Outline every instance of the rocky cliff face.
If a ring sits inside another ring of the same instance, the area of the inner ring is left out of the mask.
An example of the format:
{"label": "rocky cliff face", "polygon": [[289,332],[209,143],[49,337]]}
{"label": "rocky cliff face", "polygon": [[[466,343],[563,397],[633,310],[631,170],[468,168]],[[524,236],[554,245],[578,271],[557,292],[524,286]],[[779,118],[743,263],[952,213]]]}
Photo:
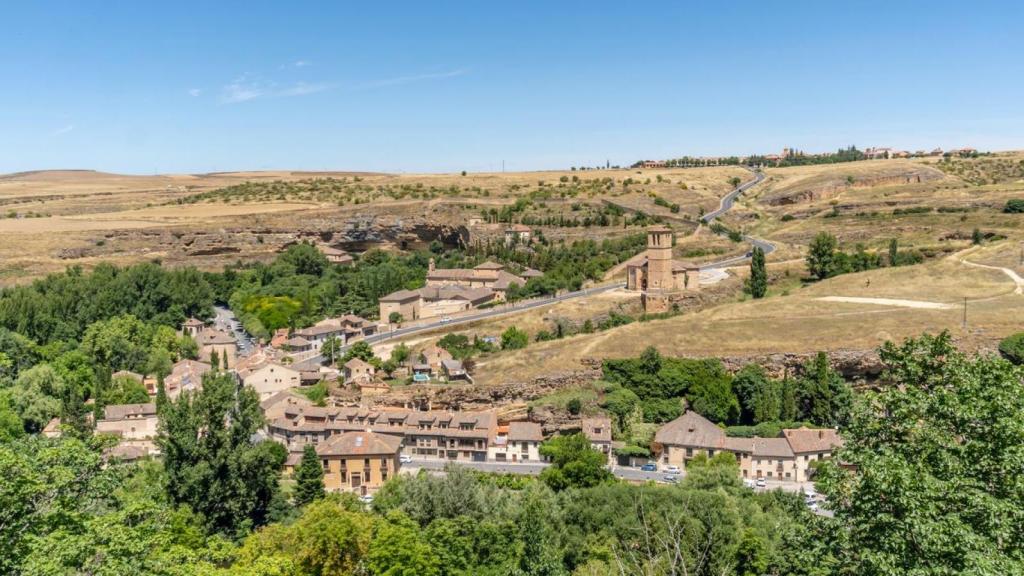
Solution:
{"label": "rocky cliff face", "polygon": [[933,181],[944,178],[943,172],[924,166],[909,167],[905,166],[896,166],[891,169],[872,176],[851,176],[852,181],[842,174],[842,169],[837,166],[835,175],[804,185],[800,185],[768,195],[764,199],[765,203],[772,206],[781,206],[805,203],[823,199],[828,199],[840,192],[865,188],[914,184]]}

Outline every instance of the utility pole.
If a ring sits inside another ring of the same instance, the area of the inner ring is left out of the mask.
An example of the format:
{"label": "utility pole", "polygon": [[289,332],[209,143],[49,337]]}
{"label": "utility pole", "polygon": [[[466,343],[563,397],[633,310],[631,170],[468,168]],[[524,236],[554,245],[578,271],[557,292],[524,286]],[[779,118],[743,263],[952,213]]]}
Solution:
{"label": "utility pole", "polygon": [[964,299],[963,308],[963,320],[962,318],[963,325],[963,329],[966,330],[967,328],[967,298],[965,295]]}

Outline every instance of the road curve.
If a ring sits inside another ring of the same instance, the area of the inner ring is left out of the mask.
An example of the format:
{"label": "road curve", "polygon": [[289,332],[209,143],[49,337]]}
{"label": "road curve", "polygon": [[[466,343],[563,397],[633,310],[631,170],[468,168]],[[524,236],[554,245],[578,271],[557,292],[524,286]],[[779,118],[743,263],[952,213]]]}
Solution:
{"label": "road curve", "polygon": [[[765,177],[762,171],[746,168],[754,174],[754,178],[741,184],[721,199],[719,208],[704,215],[701,219],[703,223],[709,224],[733,207],[737,198],[744,192],[763,181]],[[742,255],[707,264],[700,267],[701,271],[728,267],[740,264],[750,259],[750,252]],[[754,247],[759,247],[766,255],[776,250],[775,245],[766,240],[744,235],[743,239]]]}
{"label": "road curve", "polygon": [[[537,299],[504,308],[483,310],[477,313],[453,318],[447,322],[439,320],[431,323],[403,328],[370,336],[361,341],[372,344],[394,338],[472,322],[518,312],[576,298],[600,293],[624,287],[625,283],[614,283],[565,293],[550,297]],[[755,177],[741,184],[721,199],[719,208],[702,217],[703,223],[709,223],[732,208],[737,198],[744,192],[764,180],[764,174],[758,170],[751,170]],[[702,270],[721,268],[737,265],[749,259],[747,254],[700,266]],[[744,235],[744,240],[755,246],[759,247],[767,254],[775,251],[775,246],[768,241]],[[323,361],[323,357],[318,355],[307,360]],[[344,346],[342,353],[348,348]]]}

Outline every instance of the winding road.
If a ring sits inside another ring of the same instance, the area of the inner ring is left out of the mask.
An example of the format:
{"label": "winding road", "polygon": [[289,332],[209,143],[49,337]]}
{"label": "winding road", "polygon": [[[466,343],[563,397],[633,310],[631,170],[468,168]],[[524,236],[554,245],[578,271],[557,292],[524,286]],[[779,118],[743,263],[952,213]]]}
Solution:
{"label": "winding road", "polygon": [[[744,192],[763,181],[765,177],[762,171],[747,168],[754,174],[754,178],[741,184],[721,199],[719,208],[704,215],[701,219],[705,224],[709,224],[732,208],[735,204],[736,199]],[[746,261],[750,258],[750,252],[746,254],[726,259],[701,266],[701,270],[709,270],[730,267]],[[743,239],[754,247],[758,247],[767,255],[776,250],[775,245],[768,241],[744,234]]]}
{"label": "winding road", "polygon": [[[476,313],[452,318],[447,321],[439,320],[435,322],[402,328],[366,337],[363,341],[371,344],[395,338],[500,316],[519,312],[577,298],[589,296],[625,287],[623,282],[617,282],[565,293],[546,298],[541,298],[505,307],[483,310]],[[740,184],[721,199],[719,208],[701,217],[705,225],[710,223],[733,207],[737,198],[743,193],[764,180],[765,176],[760,170],[748,169],[755,175],[752,179]],[[719,269],[737,265],[750,258],[749,253],[700,266],[700,270]],[[777,248],[768,241],[750,236],[744,236],[744,240],[755,246],[760,247],[767,255]],[[306,360],[323,361],[322,356],[317,356]],[[342,352],[346,351],[347,347],[342,348]]]}

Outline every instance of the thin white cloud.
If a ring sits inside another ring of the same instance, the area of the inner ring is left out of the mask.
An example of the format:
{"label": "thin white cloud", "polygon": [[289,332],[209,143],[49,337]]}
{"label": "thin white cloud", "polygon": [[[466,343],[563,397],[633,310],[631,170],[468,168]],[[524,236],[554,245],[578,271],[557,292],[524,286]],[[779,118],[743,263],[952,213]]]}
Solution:
{"label": "thin white cloud", "polygon": [[69,133],[74,130],[74,125],[70,124],[64,126],[53,131],[51,135],[56,136],[61,135]]}
{"label": "thin white cloud", "polygon": [[401,76],[373,81],[362,84],[357,87],[362,88],[374,88],[390,86],[403,85],[423,81],[430,80],[451,78],[465,75],[468,71],[465,69],[456,69],[443,72]]}
{"label": "thin white cloud", "polygon": [[273,94],[279,96],[299,96],[311,94],[322,91],[327,89],[327,85],[323,84],[309,84],[300,82],[287,88],[283,89]]}
{"label": "thin white cloud", "polygon": [[243,102],[263,98],[274,98],[303,96],[323,91],[328,89],[328,84],[299,82],[282,86],[275,82],[267,82],[241,77],[223,87],[221,97],[221,102],[230,104]]}
{"label": "thin white cloud", "polygon": [[293,67],[298,68],[307,67],[311,65],[311,62],[304,60],[296,60],[292,65]]}
{"label": "thin white cloud", "polygon": [[188,90],[188,94],[193,97],[197,97],[201,95],[202,91],[202,89],[197,88],[193,88]]}

